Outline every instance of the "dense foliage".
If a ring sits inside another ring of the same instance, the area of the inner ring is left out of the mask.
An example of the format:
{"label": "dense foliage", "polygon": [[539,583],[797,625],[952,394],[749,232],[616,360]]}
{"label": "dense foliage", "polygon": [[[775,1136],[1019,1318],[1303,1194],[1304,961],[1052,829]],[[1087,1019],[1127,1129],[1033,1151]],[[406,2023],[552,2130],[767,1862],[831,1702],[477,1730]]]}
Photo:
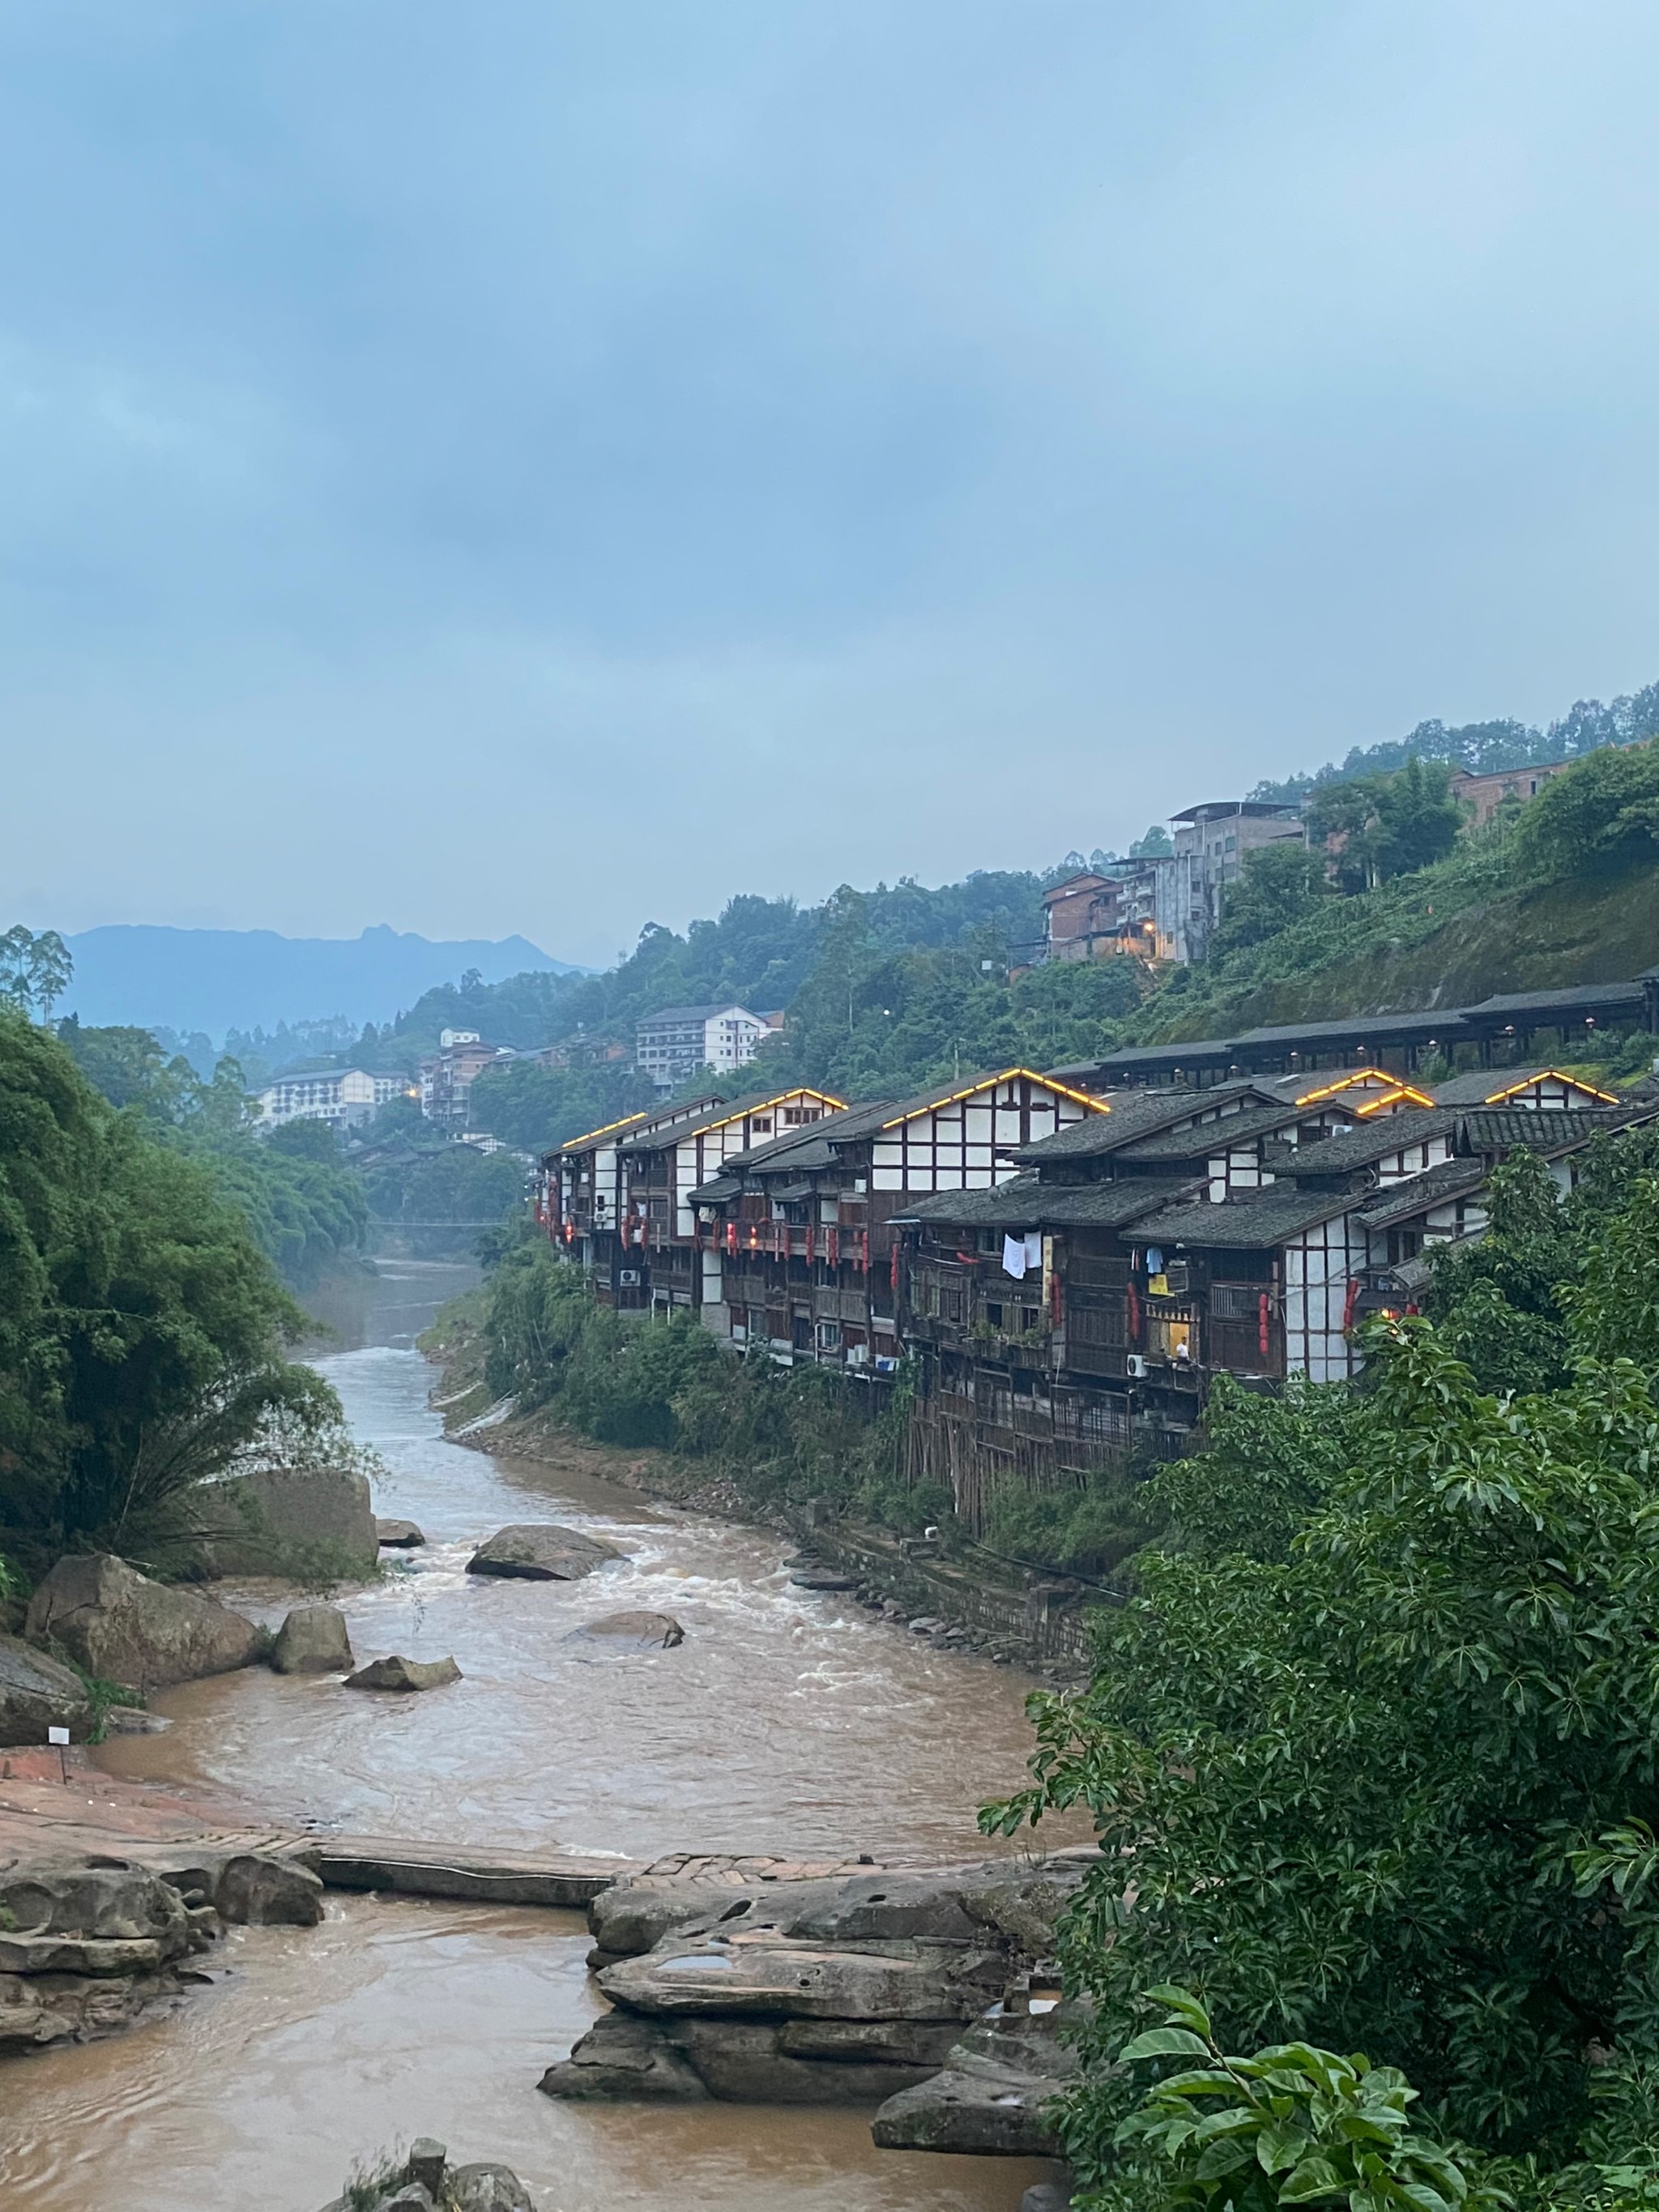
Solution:
{"label": "dense foliage", "polygon": [[[1659,1185],[1636,1158],[1600,1163],[1601,1196],[1574,1228],[1579,1255],[1557,1303],[1565,1348],[1528,1392],[1487,1391],[1426,1318],[1370,1323],[1365,1389],[1305,1388],[1276,1401],[1220,1391],[1208,1411],[1209,1449],[1149,1485],[1167,1530],[1138,1555],[1129,1601],[1099,1616],[1097,1664],[1085,1692],[1036,1698],[1032,1785],[985,1817],[1008,1832],[1053,1809],[1088,1807],[1105,1850],[1063,1937],[1068,1984],[1086,2002],[1086,2076],[1066,2115],[1067,2139],[1089,2186],[1109,2191],[1133,2079],[1109,2068],[1140,2025],[1139,1991],[1173,1983],[1198,1992],[1229,2044],[1308,2039],[1402,2069],[1438,2128],[1488,2154],[1530,2157],[1546,2175],[1608,2147],[1659,2158],[1659,2116],[1650,2106],[1659,2019],[1659,1927],[1649,1887],[1659,1863],[1659,1677],[1652,1641],[1659,1609]],[[1448,1325],[1486,1285],[1530,1295],[1539,1192],[1515,1170],[1497,1237],[1513,1248],[1504,1267],[1462,1276],[1448,1293]]]}
{"label": "dense foliage", "polygon": [[1577,702],[1563,717],[1541,730],[1511,719],[1450,727],[1437,720],[1425,720],[1403,739],[1350,750],[1341,764],[1330,763],[1316,772],[1258,784],[1249,795],[1254,799],[1285,803],[1302,799],[1309,792],[1339,781],[1397,772],[1412,758],[1441,763],[1479,775],[1581,757],[1605,747],[1629,744],[1659,734],[1659,683],[1605,703],[1595,699]]}
{"label": "dense foliage", "polygon": [[241,1210],[257,1244],[291,1286],[307,1287],[331,1265],[354,1256],[363,1243],[369,1212],[362,1182],[343,1158],[331,1130],[319,1122],[297,1122],[261,1139],[250,1130],[243,1073],[235,1060],[222,1057],[205,1082],[182,1055],[168,1056],[149,1030],[130,1027],[82,1027],[73,1016],[58,1024],[58,1036],[87,1079],[105,1099],[140,1122],[153,1141],[197,1161],[222,1196]]}
{"label": "dense foliage", "polygon": [[1316,793],[1306,808],[1305,823],[1310,845],[1332,848],[1332,867],[1337,889],[1352,893],[1364,890],[1445,859],[1453,849],[1463,822],[1462,811],[1449,793],[1447,769],[1412,758],[1398,774],[1341,781]]}
{"label": "dense foliage", "polygon": [[659,1448],[682,1455],[727,1480],[745,1507],[763,1515],[787,1504],[822,1497],[856,1504],[872,1516],[917,1526],[937,1515],[942,1501],[935,1492],[906,1490],[896,1478],[896,1442],[908,1410],[905,1392],[875,1420],[867,1389],[815,1366],[785,1370],[763,1359],[736,1360],[688,1310],[662,1320],[618,1315],[595,1304],[578,1270],[555,1255],[542,1237],[526,1230],[503,1252],[477,1302],[477,1322],[485,1349],[485,1380],[495,1396],[514,1394],[522,1407],[550,1406],[569,1425],[604,1443]]}
{"label": "dense foliage", "polygon": [[470,1112],[472,1126],[532,1155],[655,1103],[658,1095],[651,1079],[635,1066],[631,1057],[590,1066],[550,1067],[532,1059],[512,1061],[486,1070],[475,1080],[471,1095]]}
{"label": "dense foliage", "polygon": [[0,1014],[0,1548],[30,1569],[67,1549],[100,1547],[154,1560],[179,1533],[179,1507],[196,1482],[229,1466],[279,1425],[295,1437],[330,1431],[339,1417],[333,1395],[311,1370],[288,1364],[282,1346],[302,1322],[215,1170],[152,1132],[138,1112],[117,1112],[95,1093],[62,1042],[14,1015]]}

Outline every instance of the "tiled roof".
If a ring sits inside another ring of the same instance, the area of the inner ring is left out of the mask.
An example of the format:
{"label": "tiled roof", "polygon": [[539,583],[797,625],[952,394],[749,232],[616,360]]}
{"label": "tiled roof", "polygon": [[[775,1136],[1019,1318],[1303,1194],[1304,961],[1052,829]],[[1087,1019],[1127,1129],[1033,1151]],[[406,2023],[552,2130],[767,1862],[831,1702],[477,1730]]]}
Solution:
{"label": "tiled roof", "polygon": [[1028,1229],[1073,1227],[1116,1228],[1185,1195],[1194,1188],[1194,1179],[1148,1178],[1078,1186],[1045,1184],[1035,1175],[1024,1175],[994,1188],[939,1194],[916,1200],[889,1219],[892,1224],[915,1223],[967,1229]]}
{"label": "tiled roof", "polygon": [[1158,1133],[1171,1124],[1224,1103],[1234,1103],[1261,1096],[1256,1085],[1247,1079],[1201,1090],[1193,1087],[1115,1094],[1107,1100],[1108,1112],[1092,1115],[1014,1152],[1012,1156],[1021,1163],[1036,1165],[1069,1158],[1103,1157]]}
{"label": "tiled roof", "polygon": [[1397,1152],[1436,1137],[1449,1134],[1457,1124],[1457,1116],[1449,1110],[1425,1110],[1407,1109],[1351,1130],[1276,1156],[1273,1162],[1274,1175],[1297,1179],[1353,1175]]}
{"label": "tiled roof", "polygon": [[1560,1074],[1547,1064],[1528,1067],[1471,1071],[1434,1086],[1434,1097],[1440,1105],[1472,1107],[1507,1103],[1505,1095],[1542,1079]]}
{"label": "tiled roof", "polygon": [[878,1102],[823,1115],[819,1121],[794,1129],[728,1158],[726,1166],[759,1174],[826,1169],[836,1164],[830,1137],[839,1143],[878,1129],[896,1109],[890,1103]]}
{"label": "tiled roof", "polygon": [[1367,1230],[1379,1230],[1407,1218],[1460,1194],[1474,1189],[1485,1181],[1488,1167],[1482,1160],[1464,1158],[1443,1162],[1402,1182],[1388,1185],[1357,1216]]}
{"label": "tiled roof", "polygon": [[1640,1006],[1644,994],[1640,981],[1613,981],[1496,995],[1460,1010],[1466,1016],[1483,1018],[1516,1012],[1571,1012],[1602,1006]]}
{"label": "tiled roof", "polygon": [[1119,1157],[1136,1164],[1205,1158],[1224,1146],[1243,1142],[1296,1123],[1308,1110],[1287,1105],[1252,1107],[1188,1129],[1170,1131],[1139,1140],[1124,1149]]}
{"label": "tiled roof", "polygon": [[1188,1244],[1201,1248],[1262,1249],[1271,1247],[1354,1206],[1353,1194],[1307,1191],[1279,1182],[1256,1192],[1236,1193],[1223,1204],[1187,1203],[1136,1223],[1137,1237],[1163,1244]]}
{"label": "tiled roof", "polygon": [[[691,1023],[708,1020],[716,1015],[729,1012],[747,1014],[748,1011],[733,1000],[706,1004],[672,1006],[638,1018],[635,1029],[647,1029],[659,1024]],[[749,1018],[759,1019],[756,1015]]]}

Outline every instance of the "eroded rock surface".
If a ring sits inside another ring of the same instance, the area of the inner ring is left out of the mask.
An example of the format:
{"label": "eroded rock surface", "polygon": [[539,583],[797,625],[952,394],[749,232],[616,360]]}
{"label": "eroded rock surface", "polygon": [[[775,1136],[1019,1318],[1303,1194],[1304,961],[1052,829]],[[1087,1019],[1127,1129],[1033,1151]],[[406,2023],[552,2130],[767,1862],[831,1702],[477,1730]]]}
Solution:
{"label": "eroded rock surface", "polygon": [[[884,2102],[884,2112],[949,2065],[974,2070],[964,2054],[985,2015],[1029,1980],[1030,1968],[1052,1949],[1054,1920],[1082,1876],[1082,1861],[1059,1859],[1034,1865],[997,1862],[951,1869],[736,1886],[642,1881],[614,1886],[590,1906],[599,1987],[615,2006],[540,2082],[544,2093],[559,2098],[721,2099],[786,2103]],[[1000,2078],[986,2094],[985,2147],[998,2148],[1016,2131],[1015,2108],[1042,2101],[1027,2052],[1028,2081],[1016,2086]],[[971,2132],[965,2114],[953,2123],[960,2137]],[[1051,2033],[1041,2063],[1053,2064]],[[1013,2063],[1006,2039],[998,2063]]]}
{"label": "eroded rock surface", "polygon": [[28,1607],[25,1632],[31,1643],[56,1643],[90,1674],[141,1690],[235,1670],[252,1662],[258,1652],[261,1637],[252,1622],[196,1590],[158,1584],[111,1555],[75,1555],[60,1559],[35,1590]]}
{"label": "eroded rock surface", "polygon": [[538,1580],[575,1580],[624,1555],[605,1541],[560,1524],[515,1524],[500,1530],[477,1550],[466,1565],[468,1573]]}
{"label": "eroded rock surface", "polygon": [[276,1637],[270,1661],[274,1671],[284,1674],[343,1672],[355,1663],[345,1618],[339,1607],[327,1604],[313,1604],[294,1608],[287,1614]]}
{"label": "eroded rock surface", "polygon": [[46,1741],[49,1727],[67,1727],[72,1741],[84,1741],[93,1728],[92,1711],[84,1684],[74,1670],[12,1636],[0,1636],[0,1746],[37,1745]]}
{"label": "eroded rock surface", "polygon": [[110,2033],[130,2023],[145,2005],[180,1988],[176,1968],[211,1939],[173,1887],[144,1869],[111,1856],[23,1863],[0,1875],[0,2051]]}
{"label": "eroded rock surface", "polygon": [[405,1692],[426,1691],[462,1680],[461,1671],[452,1656],[429,1662],[415,1661],[398,1654],[372,1662],[346,1678],[346,1686],[368,1690]]}
{"label": "eroded rock surface", "polygon": [[378,1561],[379,1545],[368,1481],[362,1474],[349,1468],[269,1468],[204,1486],[194,1509],[201,1533],[196,1549],[207,1572],[213,1575],[293,1575],[317,1571],[338,1577],[371,1574]]}
{"label": "eroded rock surface", "polygon": [[1074,2066],[1071,2052],[1059,2039],[1054,2021],[994,2016],[978,2021],[950,2051],[940,2072],[891,2096],[878,2111],[871,2128],[877,2148],[1043,2157],[1058,2157],[1060,2147],[1048,2103],[1064,2089]]}

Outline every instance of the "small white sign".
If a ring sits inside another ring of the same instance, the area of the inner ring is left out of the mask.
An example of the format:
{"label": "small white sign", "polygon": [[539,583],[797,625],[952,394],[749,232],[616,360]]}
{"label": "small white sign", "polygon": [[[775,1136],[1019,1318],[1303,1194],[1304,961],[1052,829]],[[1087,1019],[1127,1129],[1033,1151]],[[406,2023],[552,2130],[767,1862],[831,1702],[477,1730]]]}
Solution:
{"label": "small white sign", "polygon": [[58,1726],[48,1726],[48,1741],[51,1746],[68,1746],[70,1741],[70,1733],[68,1728]]}

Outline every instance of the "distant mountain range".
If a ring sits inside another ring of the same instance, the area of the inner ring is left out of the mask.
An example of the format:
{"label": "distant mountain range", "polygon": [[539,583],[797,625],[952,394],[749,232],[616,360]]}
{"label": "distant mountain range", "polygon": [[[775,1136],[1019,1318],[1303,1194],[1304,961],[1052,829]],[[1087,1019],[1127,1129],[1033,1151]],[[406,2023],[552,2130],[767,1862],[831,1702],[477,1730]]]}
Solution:
{"label": "distant mountain range", "polygon": [[76,963],[73,982],[57,1011],[91,1025],[125,1024],[206,1033],[216,1041],[233,1025],[245,1030],[340,1015],[355,1024],[387,1022],[435,985],[455,982],[475,969],[489,984],[531,970],[563,974],[584,972],[549,956],[521,936],[501,940],[433,941],[382,925],[365,929],[356,939],[289,939],[270,931],[185,929],[142,924],[98,927],[64,939]]}

